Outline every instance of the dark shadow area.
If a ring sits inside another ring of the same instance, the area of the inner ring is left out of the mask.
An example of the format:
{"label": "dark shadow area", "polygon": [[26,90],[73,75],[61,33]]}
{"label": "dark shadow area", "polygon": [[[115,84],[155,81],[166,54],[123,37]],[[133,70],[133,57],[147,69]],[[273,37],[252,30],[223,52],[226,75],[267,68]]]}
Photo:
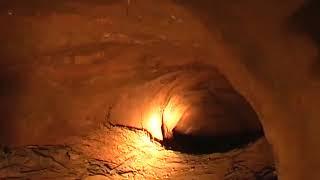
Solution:
{"label": "dark shadow area", "polygon": [[84,0],[73,1],[71,0],[57,0],[53,1],[33,0],[28,1],[22,0],[5,0],[0,2],[0,13],[13,13],[14,16],[15,14],[22,15],[27,15],[31,16],[36,15],[39,13],[43,14],[58,13],[72,13],[77,11],[78,10],[69,3],[83,3],[93,5],[104,5],[114,3],[119,3],[124,2],[126,1],[112,0],[90,0],[92,1]]}
{"label": "dark shadow area", "polygon": [[165,139],[162,143],[165,148],[172,150],[190,154],[201,154],[222,153],[227,152],[234,149],[238,149],[244,147],[250,143],[256,141],[264,135],[262,133],[248,134],[243,134],[226,136],[216,137],[218,136],[213,137],[207,136],[197,136],[185,134],[180,133],[174,130],[173,131],[173,135],[172,139]]}
{"label": "dark shadow area", "polygon": [[13,127],[15,126],[14,118],[18,112],[17,111],[19,104],[21,93],[22,95],[23,78],[25,74],[23,74],[14,68],[10,68],[5,66],[1,66],[0,71],[0,99],[2,103],[0,105],[0,112],[1,116],[0,125],[0,144],[10,144],[13,139],[15,139],[15,134],[18,132],[15,132]]}
{"label": "dark shadow area", "polygon": [[320,17],[320,1],[314,0],[309,0],[292,16],[291,22],[299,32],[302,32],[308,34],[319,46],[320,42],[320,25],[318,21],[319,21]]}
{"label": "dark shadow area", "polygon": [[320,25],[319,21],[320,17],[320,1],[316,0],[308,0],[297,12],[291,17],[290,24],[293,25],[294,29],[298,34],[302,33],[310,37],[316,44],[318,51],[318,55],[315,59],[314,62],[311,67],[311,73],[315,75],[319,80],[320,78],[320,58],[319,54],[320,46]]}
{"label": "dark shadow area", "polygon": [[[199,99],[199,101],[191,106],[182,116],[172,131],[172,136],[171,134],[166,126],[166,121],[162,118],[162,124],[161,128],[164,139],[161,143],[166,149],[177,151],[190,154],[201,154],[222,153],[237,149],[242,148],[262,137],[264,134],[258,115],[248,101],[232,87],[222,74],[218,73],[218,76],[211,76],[207,81],[201,81],[186,89],[185,92],[195,92],[199,93],[195,97]],[[207,68],[198,68],[203,71]],[[186,99],[191,97],[184,96],[185,100]],[[210,67],[213,71],[214,67]]]}

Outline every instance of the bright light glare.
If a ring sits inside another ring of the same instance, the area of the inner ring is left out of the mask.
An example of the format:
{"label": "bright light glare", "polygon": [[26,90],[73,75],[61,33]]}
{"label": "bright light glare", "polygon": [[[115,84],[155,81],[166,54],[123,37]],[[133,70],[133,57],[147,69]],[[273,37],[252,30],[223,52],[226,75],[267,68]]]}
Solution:
{"label": "bright light glare", "polygon": [[162,132],[161,130],[161,126],[162,122],[161,121],[161,117],[160,113],[152,113],[149,119],[149,121],[147,129],[149,130],[153,137],[154,137],[160,140],[163,140]]}
{"label": "bright light glare", "polygon": [[185,111],[186,107],[181,103],[180,103],[178,98],[173,98],[169,103],[165,109],[164,112],[164,119],[167,130],[168,128],[169,133],[172,132],[173,128],[175,128],[175,127],[181,118],[184,111]]}
{"label": "bright light glare", "polygon": [[[146,124],[147,124],[146,129],[150,132],[153,137],[159,140],[163,140],[164,138],[168,138],[172,135],[172,131],[180,120],[182,116],[186,109],[186,107],[184,103],[181,98],[182,97],[176,96],[171,98],[169,102],[163,110],[156,106],[153,107],[153,110],[150,111]],[[162,135],[162,123],[164,123],[166,129],[166,133]],[[162,122],[162,114],[163,116],[163,121],[165,122]],[[167,137],[162,137],[165,135]]]}

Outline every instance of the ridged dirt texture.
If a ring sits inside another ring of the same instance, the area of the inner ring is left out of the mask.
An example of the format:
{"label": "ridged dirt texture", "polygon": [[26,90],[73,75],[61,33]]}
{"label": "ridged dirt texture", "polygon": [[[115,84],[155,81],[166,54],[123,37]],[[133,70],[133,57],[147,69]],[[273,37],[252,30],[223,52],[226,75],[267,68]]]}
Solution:
{"label": "ridged dirt texture", "polygon": [[86,137],[69,139],[67,144],[61,145],[34,145],[12,148],[2,148],[0,158],[0,179],[91,179],[173,179],[200,179],[233,180],[237,179],[246,180],[276,180],[276,175],[269,146],[265,139],[261,139],[249,145],[242,149],[238,149],[225,153],[216,153],[200,155],[185,154],[164,149],[160,144],[150,139],[149,134],[143,131],[131,129],[123,127],[102,127],[97,132]]}

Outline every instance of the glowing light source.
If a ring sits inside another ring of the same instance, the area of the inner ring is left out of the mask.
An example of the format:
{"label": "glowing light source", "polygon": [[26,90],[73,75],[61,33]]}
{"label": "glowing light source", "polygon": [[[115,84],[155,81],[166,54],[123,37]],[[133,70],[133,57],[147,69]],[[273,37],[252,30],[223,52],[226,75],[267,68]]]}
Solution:
{"label": "glowing light source", "polygon": [[162,125],[161,118],[161,114],[159,113],[151,113],[151,116],[150,116],[147,129],[149,130],[153,137],[154,137],[160,140],[163,140],[163,137],[161,129],[161,123]]}
{"label": "glowing light source", "polygon": [[[153,137],[159,140],[163,140],[165,138],[170,138],[172,135],[172,131],[180,120],[182,116],[186,109],[185,103],[183,102],[181,97],[177,96],[173,96],[170,100],[164,109],[163,109],[158,106],[153,106],[152,110],[150,112],[146,122],[147,126],[144,127],[150,132]],[[161,129],[163,125],[164,129]],[[164,130],[164,132],[161,131]],[[163,115],[163,120],[162,118]]]}
{"label": "glowing light source", "polygon": [[180,120],[183,114],[186,109],[186,107],[179,97],[173,97],[175,98],[171,98],[170,102],[169,102],[164,111],[164,114],[163,114],[166,127],[168,131],[168,134],[165,135],[170,136],[172,135],[171,133],[172,131]]}

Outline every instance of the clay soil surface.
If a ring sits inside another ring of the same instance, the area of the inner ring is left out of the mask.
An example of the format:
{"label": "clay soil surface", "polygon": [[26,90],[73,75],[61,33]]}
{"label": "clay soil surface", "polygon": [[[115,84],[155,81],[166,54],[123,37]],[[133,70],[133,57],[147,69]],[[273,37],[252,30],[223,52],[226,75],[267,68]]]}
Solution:
{"label": "clay soil surface", "polygon": [[125,127],[111,126],[106,123],[108,111],[122,94],[135,87],[172,70],[180,70],[189,64],[204,64],[217,58],[209,49],[209,36],[205,27],[188,11],[170,1],[150,0],[119,1],[113,0],[80,0],[76,1],[68,0],[43,1],[37,0],[0,1],[0,64],[0,111],[1,115],[0,128],[0,144],[4,144],[0,152],[0,179],[83,179],[87,178],[106,179],[216,179],[236,180],[275,179],[274,166],[269,146],[263,138],[240,149],[236,149],[226,153],[215,153],[199,155],[186,154],[164,149],[158,142],[152,140],[146,132]]}

